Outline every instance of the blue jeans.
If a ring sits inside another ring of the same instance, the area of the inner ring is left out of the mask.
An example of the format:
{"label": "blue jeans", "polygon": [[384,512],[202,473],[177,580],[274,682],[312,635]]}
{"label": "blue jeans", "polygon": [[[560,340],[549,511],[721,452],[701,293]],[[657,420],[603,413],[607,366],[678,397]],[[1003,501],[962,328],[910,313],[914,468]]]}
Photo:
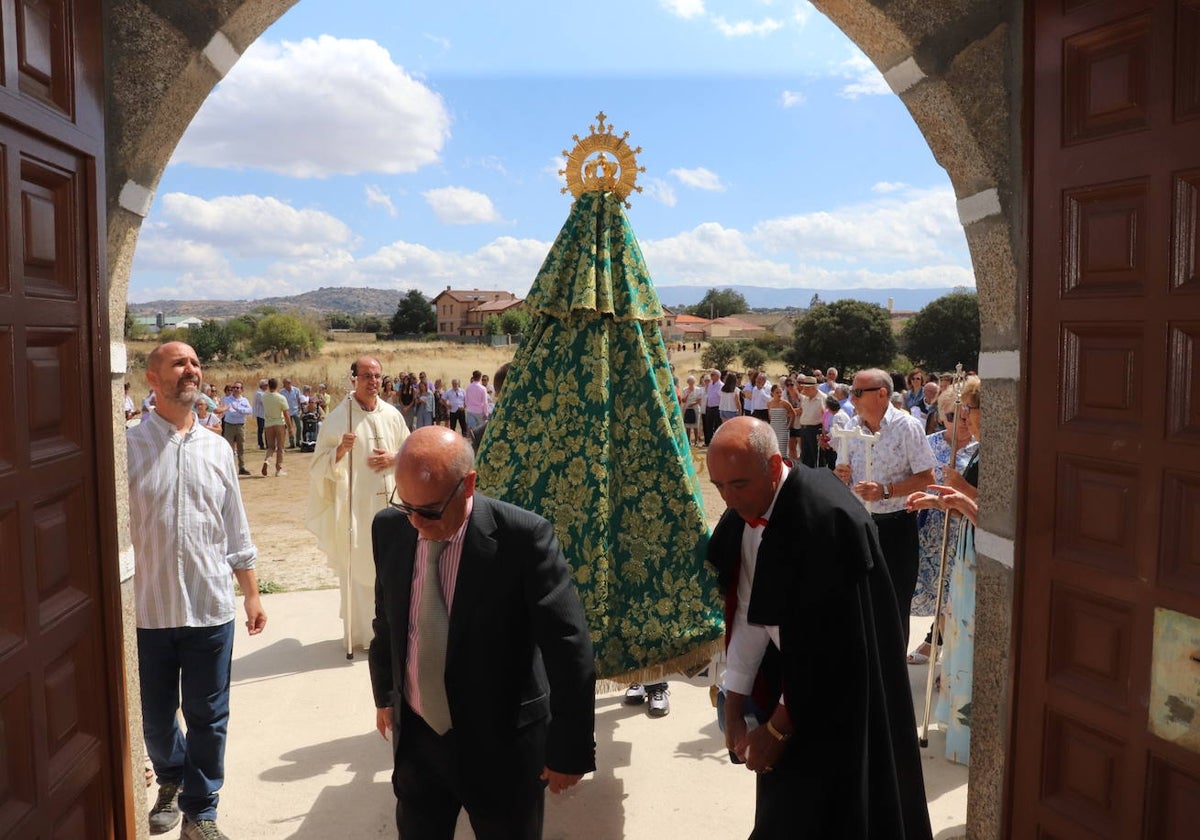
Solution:
{"label": "blue jeans", "polygon": [[[218,796],[224,778],[224,754],[227,735],[234,621],[213,627],[186,627],[159,629],[137,629],[139,667],[144,739],[159,783],[181,784],[179,807],[191,820],[216,819]],[[180,730],[177,718],[181,694],[183,715],[187,726],[186,738]]]}

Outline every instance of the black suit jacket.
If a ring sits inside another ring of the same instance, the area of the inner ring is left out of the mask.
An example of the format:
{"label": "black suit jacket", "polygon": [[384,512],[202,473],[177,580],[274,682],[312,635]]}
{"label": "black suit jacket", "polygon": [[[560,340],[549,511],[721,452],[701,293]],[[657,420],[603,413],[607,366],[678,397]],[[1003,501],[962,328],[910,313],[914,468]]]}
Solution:
{"label": "black suit jacket", "polygon": [[[860,500],[828,469],[795,466],[781,488],[758,550],[747,618],[752,624],[779,625],[781,650],[770,643],[759,672],[754,698],[769,709],[782,693],[797,734],[785,754],[799,783],[787,816],[806,836],[864,840],[928,840],[931,836],[900,617],[874,524]],[[708,547],[708,560],[717,570],[727,604],[736,593],[744,520],[728,510],[714,531]]]}
{"label": "black suit jacket", "polygon": [[[595,769],[594,716],[595,667],[589,629],[566,562],[548,521],[532,513],[477,493],[467,528],[451,606],[445,681],[464,785],[533,784],[544,765],[563,773],[582,774]],[[403,739],[399,710],[403,700],[412,577],[418,534],[405,515],[386,507],[373,520],[372,535],[376,575],[376,613],[368,660],[376,708],[393,707],[394,738]]]}

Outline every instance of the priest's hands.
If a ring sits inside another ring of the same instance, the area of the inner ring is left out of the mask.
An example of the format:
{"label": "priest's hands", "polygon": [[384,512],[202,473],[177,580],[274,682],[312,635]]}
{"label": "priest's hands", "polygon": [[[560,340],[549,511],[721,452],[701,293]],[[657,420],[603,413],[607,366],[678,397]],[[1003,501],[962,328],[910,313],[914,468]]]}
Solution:
{"label": "priest's hands", "polygon": [[376,448],[372,450],[372,454],[368,459],[368,465],[371,470],[377,473],[381,473],[390,471],[394,468],[395,460],[395,455],[383,449]]}
{"label": "priest's hands", "polygon": [[344,433],[341,438],[336,450],[335,461],[339,461],[348,453],[353,449],[357,436],[353,433]]}
{"label": "priest's hands", "polygon": [[557,771],[552,770],[547,766],[543,770],[539,778],[548,782],[549,789],[553,793],[558,793],[568,789],[576,784],[582,779],[582,775],[561,773]]}

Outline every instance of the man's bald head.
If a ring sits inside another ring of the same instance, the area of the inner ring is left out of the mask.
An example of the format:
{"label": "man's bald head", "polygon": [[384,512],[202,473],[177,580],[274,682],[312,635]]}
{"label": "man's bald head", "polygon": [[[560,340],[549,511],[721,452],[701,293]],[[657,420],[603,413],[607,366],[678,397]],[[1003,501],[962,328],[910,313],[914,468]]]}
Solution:
{"label": "man's bald head", "polygon": [[469,439],[456,431],[440,426],[427,426],[415,430],[407,437],[400,451],[397,461],[397,472],[402,468],[414,470],[422,481],[449,481],[453,484],[474,470],[474,451]]}
{"label": "man's bald head", "polygon": [[396,495],[411,508],[440,513],[438,518],[422,514],[417,510],[408,513],[409,521],[424,539],[443,541],[452,538],[467,517],[469,500],[475,489],[474,452],[469,439],[447,427],[429,426],[414,430],[406,439],[395,462]]}
{"label": "man's bald head", "polygon": [[712,482],[729,508],[748,520],[763,516],[771,505],[782,474],[782,459],[775,434],[769,425],[760,420],[747,416],[737,416],[723,423],[713,435],[707,454],[707,469]]}

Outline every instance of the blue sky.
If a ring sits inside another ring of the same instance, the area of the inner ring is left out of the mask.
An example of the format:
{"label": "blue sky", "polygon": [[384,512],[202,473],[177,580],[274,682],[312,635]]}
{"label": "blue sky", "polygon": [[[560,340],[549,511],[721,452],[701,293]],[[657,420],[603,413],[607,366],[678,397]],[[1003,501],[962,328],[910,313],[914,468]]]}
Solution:
{"label": "blue sky", "polygon": [[823,15],[798,0],[611,0],[607,2],[416,3],[409,0],[302,0],[250,47],[201,107],[160,182],[135,255],[129,297],[134,302],[162,298],[257,298],[341,285],[438,291],[447,286],[506,289],[523,296],[569,211],[570,196],[559,194],[561,152],[586,133],[599,110],[642,151],[640,186],[627,211],[657,285],[707,288],[734,284],[786,288],[938,288],[975,285],[950,183],[903,105],[865,56]]}

